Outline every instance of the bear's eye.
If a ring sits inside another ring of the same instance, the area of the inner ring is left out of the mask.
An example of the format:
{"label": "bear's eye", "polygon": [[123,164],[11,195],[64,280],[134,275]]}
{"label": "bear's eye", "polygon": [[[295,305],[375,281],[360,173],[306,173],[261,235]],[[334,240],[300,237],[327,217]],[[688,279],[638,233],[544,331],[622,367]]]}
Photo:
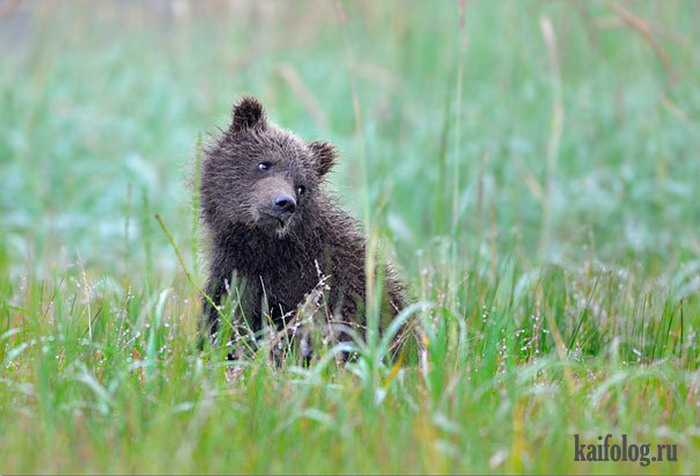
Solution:
{"label": "bear's eye", "polygon": [[306,188],[302,185],[303,186],[298,186],[296,190],[297,195],[300,196],[306,191]]}
{"label": "bear's eye", "polygon": [[269,162],[260,162],[257,166],[260,171],[268,171],[271,165]]}

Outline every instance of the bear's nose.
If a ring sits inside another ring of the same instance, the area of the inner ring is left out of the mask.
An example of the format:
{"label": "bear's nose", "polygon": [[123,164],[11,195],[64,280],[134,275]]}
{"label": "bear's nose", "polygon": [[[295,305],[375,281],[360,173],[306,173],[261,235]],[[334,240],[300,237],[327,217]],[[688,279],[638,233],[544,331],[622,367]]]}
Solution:
{"label": "bear's nose", "polygon": [[284,194],[286,195],[281,195],[275,198],[274,202],[276,211],[279,216],[283,218],[287,218],[294,213],[296,206],[296,201],[291,196]]}

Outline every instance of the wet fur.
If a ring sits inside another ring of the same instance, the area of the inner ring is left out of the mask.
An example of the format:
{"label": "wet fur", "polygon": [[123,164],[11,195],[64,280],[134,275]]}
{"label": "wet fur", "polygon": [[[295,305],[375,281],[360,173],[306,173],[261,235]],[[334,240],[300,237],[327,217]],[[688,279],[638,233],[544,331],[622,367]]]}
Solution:
{"label": "wet fur", "polygon": [[[201,215],[209,240],[207,294],[218,306],[227,292],[231,291],[232,275],[238,278],[242,312],[253,331],[260,331],[264,320],[270,319],[279,327],[284,316],[296,309],[319,282],[319,272],[328,278],[327,306],[332,316],[351,327],[365,329],[365,240],[358,223],[339,207],[334,199],[323,190],[323,180],[338,156],[332,144],[318,141],[306,144],[290,132],[281,129],[268,121],[260,103],[253,98],[247,97],[235,104],[231,126],[213,141],[204,151],[200,191]],[[403,287],[389,267],[384,267],[385,295],[382,320],[394,317],[405,305]],[[271,197],[280,192],[293,193],[298,202],[296,211],[284,226],[267,215]],[[204,331],[214,338],[221,326],[219,312],[204,298]],[[255,168],[260,162],[273,163],[270,173],[258,173]],[[301,184],[307,190],[297,197],[296,188]],[[269,309],[269,316],[262,316],[265,308]]]}

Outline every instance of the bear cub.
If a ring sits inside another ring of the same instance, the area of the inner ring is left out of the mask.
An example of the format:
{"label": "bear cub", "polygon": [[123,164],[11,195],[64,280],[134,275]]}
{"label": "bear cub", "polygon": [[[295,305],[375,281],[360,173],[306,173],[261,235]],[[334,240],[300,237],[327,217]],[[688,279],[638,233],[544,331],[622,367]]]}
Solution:
{"label": "bear cub", "polygon": [[[205,147],[202,162],[200,189],[200,214],[209,239],[208,258],[208,275],[203,303],[203,332],[215,340],[223,325],[241,326],[244,321],[248,332],[260,334],[267,324],[278,330],[283,329],[314,292],[322,291],[316,301],[324,310],[325,333],[340,341],[350,340],[352,334],[364,336],[366,328],[365,308],[366,286],[365,257],[366,242],[358,222],[343,211],[323,189],[323,181],[337,159],[336,148],[329,143],[320,141],[306,143],[290,132],[282,129],[268,120],[261,104],[254,97],[243,97],[233,108],[232,124]],[[403,287],[389,265],[380,267],[385,289],[381,309],[381,322],[391,321],[405,306]],[[224,297],[229,293],[238,300],[232,324],[217,308]]]}

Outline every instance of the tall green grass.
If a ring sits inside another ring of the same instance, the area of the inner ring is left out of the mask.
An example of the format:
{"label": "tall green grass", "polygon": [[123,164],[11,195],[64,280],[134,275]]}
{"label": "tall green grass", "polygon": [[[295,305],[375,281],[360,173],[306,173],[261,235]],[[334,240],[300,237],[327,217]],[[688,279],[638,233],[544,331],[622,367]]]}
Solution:
{"label": "tall green grass", "polygon": [[[87,9],[85,4],[24,3],[0,22],[0,389],[0,472],[300,472],[697,473],[699,431],[700,225],[700,83],[698,5],[691,1],[621,3],[625,10],[648,23],[661,55],[606,2],[486,2],[466,2],[462,28],[458,2],[299,2],[284,4],[195,3],[182,12],[116,1]],[[327,348],[305,368],[292,359],[276,367],[263,356],[227,363],[224,349],[197,350],[196,333],[202,277],[200,229],[196,217],[199,150],[208,133],[226,125],[233,100],[244,91],[260,96],[272,118],[307,139],[323,138],[337,143],[344,154],[330,186],[365,224],[372,244],[397,265],[411,293],[426,352],[398,364],[384,358],[386,343],[374,335],[351,365],[339,366]],[[573,434],[590,443],[608,433],[639,443],[678,444],[678,463],[574,463]],[[542,35],[550,21],[553,37]]]}

